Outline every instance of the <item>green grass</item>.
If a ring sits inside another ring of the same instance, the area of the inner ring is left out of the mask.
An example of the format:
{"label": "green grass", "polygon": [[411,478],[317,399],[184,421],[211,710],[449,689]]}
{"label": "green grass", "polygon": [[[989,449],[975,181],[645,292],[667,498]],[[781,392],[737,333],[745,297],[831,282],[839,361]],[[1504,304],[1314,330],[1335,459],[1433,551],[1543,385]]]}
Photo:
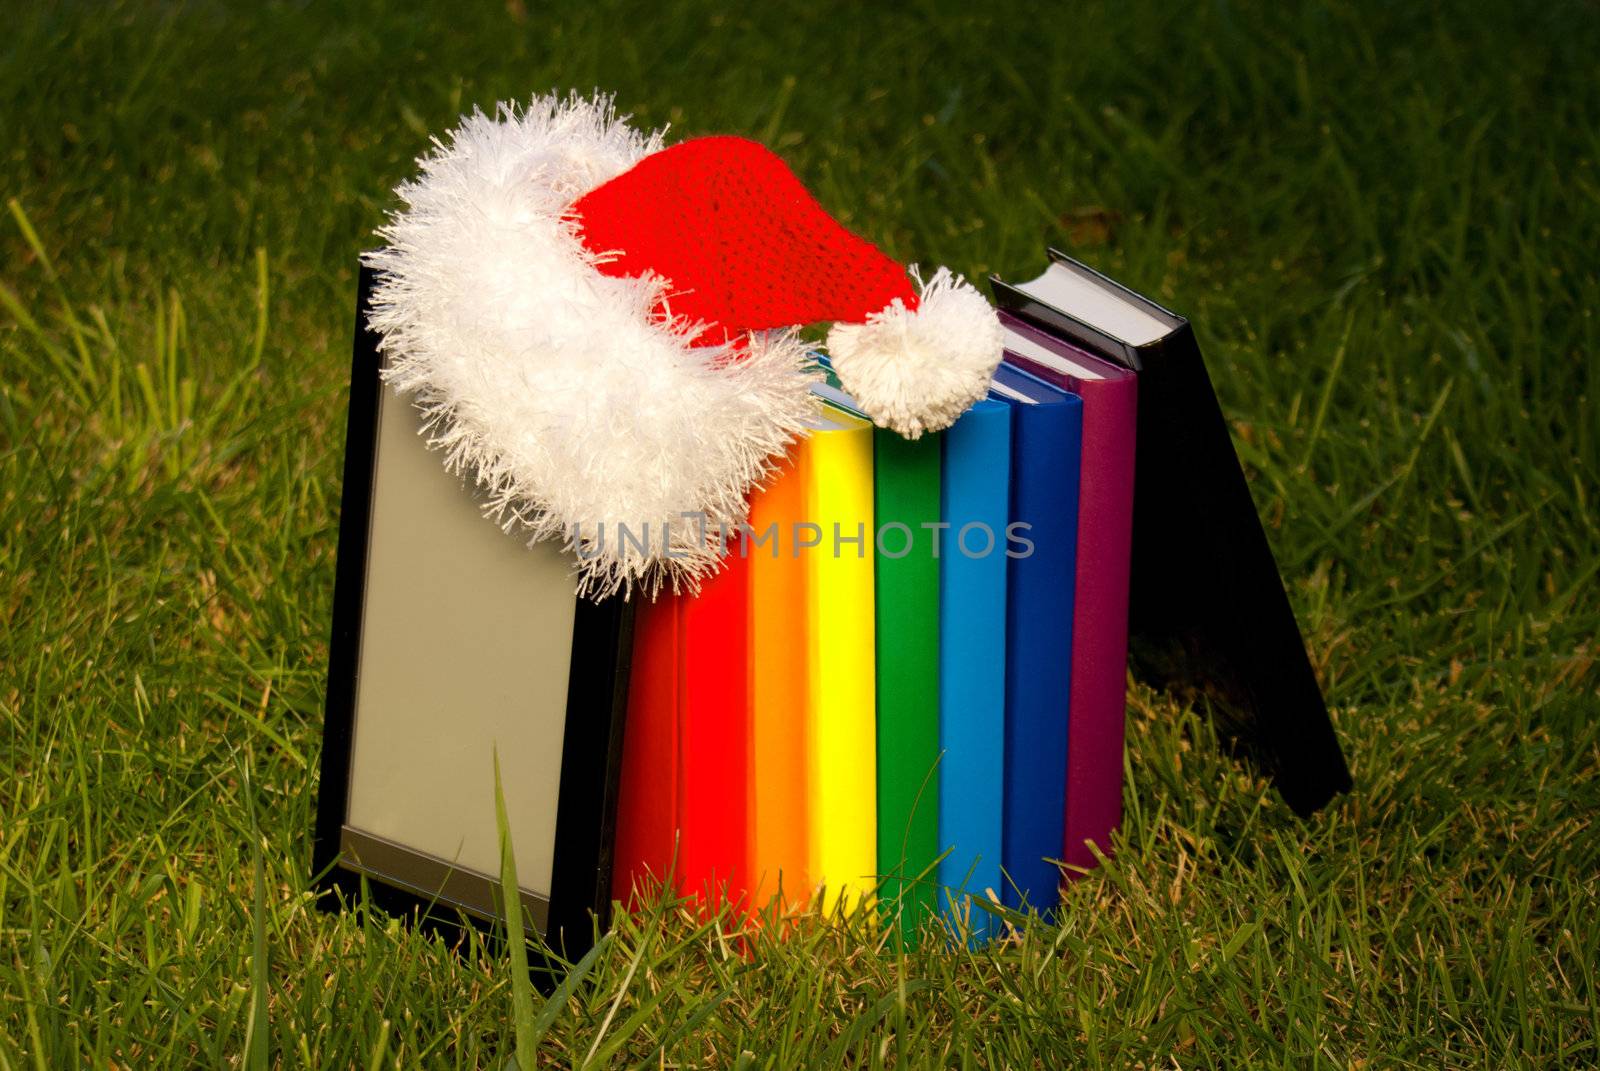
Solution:
{"label": "green grass", "polygon": [[1595,250],[1600,234],[1600,25],[1591,6],[1314,4],[1086,5],[1006,19],[987,3],[863,17],[838,4],[667,17],[656,3],[494,4],[426,15],[366,0],[338,5],[11,5],[0,55],[0,338],[0,1067],[501,1067],[515,1047],[509,961],[479,944],[460,953],[383,918],[317,913],[306,890],[334,553],[355,258],[418,152],[464,108],[559,87],[607,87],[641,123],[755,135],[780,151],[838,215],[903,259],[1031,275],[1053,241],[1193,317],[1353,766],[1357,791],[1308,824],[1296,821],[1256,776],[1223,756],[1203,716],[1180,699],[1137,687],[1129,729],[1127,819],[1114,862],[1074,888],[1058,927],[1033,926],[992,951],[895,953],[853,928],[808,924],[783,944],[695,921],[671,903],[618,926],[567,1003],[547,1008],[540,1058],[547,1066],[1568,1067],[1600,1064],[1600,473]]}

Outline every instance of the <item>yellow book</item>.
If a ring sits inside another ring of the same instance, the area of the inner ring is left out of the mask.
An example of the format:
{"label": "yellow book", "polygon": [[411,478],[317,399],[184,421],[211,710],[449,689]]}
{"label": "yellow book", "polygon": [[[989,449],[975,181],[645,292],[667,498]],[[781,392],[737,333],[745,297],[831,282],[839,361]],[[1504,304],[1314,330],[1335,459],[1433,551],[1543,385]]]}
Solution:
{"label": "yellow book", "polygon": [[873,435],[869,422],[827,407],[808,441],[806,520],[795,543],[805,565],[807,596],[807,799],[810,881],[825,886],[823,909],[855,909],[876,884],[876,778]]}

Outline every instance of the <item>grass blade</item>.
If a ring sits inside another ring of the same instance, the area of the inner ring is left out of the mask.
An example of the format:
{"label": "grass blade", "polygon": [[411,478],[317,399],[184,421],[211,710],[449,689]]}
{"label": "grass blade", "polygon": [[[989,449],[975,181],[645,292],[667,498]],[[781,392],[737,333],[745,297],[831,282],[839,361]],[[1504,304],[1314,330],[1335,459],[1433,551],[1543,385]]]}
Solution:
{"label": "grass blade", "polygon": [[516,1066],[523,1071],[531,1071],[535,1066],[538,1035],[535,1029],[533,990],[527,954],[527,945],[522,913],[521,890],[517,876],[511,832],[504,799],[502,778],[497,748],[493,754],[496,817],[501,857],[501,888],[512,974],[510,979],[513,1006],[514,1058]]}
{"label": "grass blade", "polygon": [[268,1071],[270,1064],[268,1028],[269,990],[270,985],[266,928],[266,882],[260,830],[257,823],[248,757],[242,768],[242,778],[249,817],[253,876],[253,909],[251,923],[250,1007],[246,1024],[244,1071]]}
{"label": "grass blade", "polygon": [[255,252],[257,285],[256,304],[256,321],[249,364],[250,370],[259,367],[264,350],[269,320],[269,276],[267,251],[262,247],[258,247]]}

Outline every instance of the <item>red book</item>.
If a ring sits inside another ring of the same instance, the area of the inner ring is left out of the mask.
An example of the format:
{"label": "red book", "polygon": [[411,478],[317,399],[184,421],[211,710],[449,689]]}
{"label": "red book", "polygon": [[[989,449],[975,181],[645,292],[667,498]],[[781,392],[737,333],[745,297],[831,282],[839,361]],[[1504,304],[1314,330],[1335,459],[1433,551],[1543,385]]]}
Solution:
{"label": "red book", "polygon": [[725,896],[735,905],[744,904],[747,869],[747,787],[749,720],[747,653],[748,561],[734,552],[716,576],[704,583],[698,596],[662,594],[652,600],[639,596],[618,805],[614,897],[628,903],[635,889],[672,875],[676,892],[713,907]]}
{"label": "red book", "polygon": [[678,822],[678,606],[675,597],[638,598],[620,778],[612,897],[630,906],[636,892],[646,892],[670,874],[677,876],[676,845]]}
{"label": "red book", "polygon": [[681,835],[678,859],[681,891],[713,906],[723,894],[734,905],[747,905],[747,779],[749,736],[748,667],[748,559],[740,555],[736,544],[721,570],[694,597],[678,596],[679,681],[677,783]]}

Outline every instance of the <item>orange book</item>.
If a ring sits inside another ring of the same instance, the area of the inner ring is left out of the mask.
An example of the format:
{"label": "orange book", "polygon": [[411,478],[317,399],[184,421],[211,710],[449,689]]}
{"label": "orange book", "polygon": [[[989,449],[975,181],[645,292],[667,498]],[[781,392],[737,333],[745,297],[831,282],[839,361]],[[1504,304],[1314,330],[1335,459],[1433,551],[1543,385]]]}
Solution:
{"label": "orange book", "polygon": [[750,710],[748,799],[749,871],[752,907],[759,913],[781,894],[785,911],[803,906],[810,893],[806,789],[807,663],[805,562],[792,551],[794,524],[805,519],[808,445],[804,439],[793,446],[781,472],[752,497],[748,535],[741,549],[748,559],[750,607],[748,651]]}

